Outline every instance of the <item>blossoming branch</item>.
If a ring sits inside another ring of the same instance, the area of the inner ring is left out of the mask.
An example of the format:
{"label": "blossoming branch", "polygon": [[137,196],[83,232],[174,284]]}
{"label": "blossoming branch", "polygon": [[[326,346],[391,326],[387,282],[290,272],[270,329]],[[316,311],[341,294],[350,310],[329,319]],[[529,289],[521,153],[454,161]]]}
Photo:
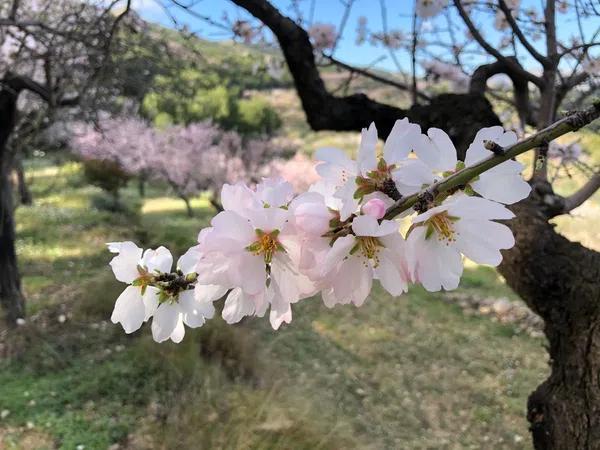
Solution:
{"label": "blossoming branch", "polygon": [[292,304],[320,293],[324,304],[331,308],[338,304],[363,305],[376,279],[392,296],[400,296],[413,284],[420,284],[429,291],[450,290],[459,286],[464,256],[478,263],[496,266],[502,261],[501,250],[511,248],[515,241],[509,227],[497,221],[515,217],[506,206],[526,198],[532,189],[522,178],[523,165],[512,158],[592,121],[600,115],[600,102],[591,108],[571,115],[519,142],[515,133],[498,126],[480,130],[467,150],[464,162],[457,160],[455,147],[446,133],[432,127],[424,134],[419,126],[404,119],[396,122],[380,153],[375,125],[363,130],[356,161],[334,147],[316,151],[318,180],[297,196],[289,183],[280,178],[266,178],[252,188],[244,183],[224,184],[221,191],[222,211],[213,218],[209,227],[200,231],[197,245],[186,252],[172,269],[173,256],[165,247],[144,251],[132,242],[109,243],[109,251],[117,253],[110,264],[117,279],[129,285],[118,298],[111,319],[130,334],[152,318],[152,333],[155,340],[180,342],[185,334],[185,326],[195,329],[214,316],[214,302],[224,297],[222,316],[227,323],[236,323],[246,316],[264,316],[269,310],[269,320],[274,329],[292,321]]}

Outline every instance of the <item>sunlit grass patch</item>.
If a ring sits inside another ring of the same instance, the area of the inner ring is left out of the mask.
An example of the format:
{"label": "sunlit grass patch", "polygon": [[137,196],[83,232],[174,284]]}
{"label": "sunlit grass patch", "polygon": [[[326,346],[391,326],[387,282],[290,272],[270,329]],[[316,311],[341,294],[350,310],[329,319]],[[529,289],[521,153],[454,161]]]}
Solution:
{"label": "sunlit grass patch", "polygon": [[[175,212],[185,213],[186,209],[185,204],[182,200],[171,197],[156,197],[154,198],[149,198],[145,199],[141,210],[142,214],[161,213],[167,214]],[[212,209],[212,207],[206,197],[195,197],[190,200],[191,205],[193,209],[203,210]]]}

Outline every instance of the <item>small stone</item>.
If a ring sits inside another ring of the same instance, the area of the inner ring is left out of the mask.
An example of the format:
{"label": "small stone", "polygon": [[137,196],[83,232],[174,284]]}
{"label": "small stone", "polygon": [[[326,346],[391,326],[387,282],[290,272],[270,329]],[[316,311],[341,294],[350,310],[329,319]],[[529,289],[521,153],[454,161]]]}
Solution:
{"label": "small stone", "polygon": [[523,437],[521,435],[517,434],[515,434],[513,439],[515,443],[519,443],[523,441]]}
{"label": "small stone", "polygon": [[65,315],[64,314],[60,314],[58,317],[58,322],[62,324],[63,323],[65,323],[67,319]]}
{"label": "small stone", "polygon": [[0,412],[0,419],[4,419],[9,416],[10,412],[8,409],[5,409]]}
{"label": "small stone", "polygon": [[34,423],[32,421],[28,421],[26,424],[27,429],[33,429],[34,427]]}
{"label": "small stone", "polygon": [[26,325],[26,320],[22,318],[17,318],[16,323],[18,326],[22,326]]}
{"label": "small stone", "polygon": [[495,313],[499,315],[504,315],[511,309],[512,305],[510,301],[505,298],[502,298],[497,300],[493,303],[492,307]]}

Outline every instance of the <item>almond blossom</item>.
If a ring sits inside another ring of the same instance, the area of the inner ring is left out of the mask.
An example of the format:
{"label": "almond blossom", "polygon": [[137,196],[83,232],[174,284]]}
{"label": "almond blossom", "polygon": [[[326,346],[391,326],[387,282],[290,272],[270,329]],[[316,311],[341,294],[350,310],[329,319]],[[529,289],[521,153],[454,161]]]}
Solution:
{"label": "almond blossom", "polygon": [[416,13],[418,17],[425,18],[430,18],[435,16],[441,12],[448,4],[448,0],[417,0],[416,5]]}
{"label": "almond blossom", "polygon": [[129,285],[117,299],[111,318],[112,323],[120,323],[127,334],[132,333],[141,327],[142,323],[148,320],[154,311],[154,299],[158,292],[156,288],[148,285],[147,281],[151,274],[166,272],[170,270],[172,263],[172,256],[166,248],[160,247],[155,250],[149,249],[144,251],[131,241],[125,242],[115,242],[107,244],[109,251],[118,254],[111,260],[110,265],[117,280]]}
{"label": "almond blossom", "polygon": [[196,276],[194,269],[197,257],[196,249],[192,248],[178,260],[177,266],[178,270],[174,273],[170,273],[173,258],[169,250],[164,247],[144,251],[132,242],[108,243],[109,250],[117,254],[110,263],[117,280],[130,284],[117,299],[111,318],[112,323],[121,323],[126,333],[132,333],[141,327],[142,323],[153,317],[152,326],[153,339],[158,343],[170,339],[176,343],[181,342],[185,334],[184,324],[192,328],[200,327],[204,324],[205,318],[211,318],[215,313],[212,303],[195,300],[191,282],[195,281]]}
{"label": "almond blossom", "polygon": [[428,291],[438,291],[442,288],[449,290],[454,289],[458,286],[463,267],[461,254],[478,263],[496,266],[503,260],[499,249],[508,249],[514,245],[514,237],[508,227],[495,221],[513,218],[514,214],[501,204],[482,198],[458,194],[447,198],[441,205],[433,207],[412,219],[413,227],[407,238],[407,252],[409,272],[413,282],[420,282]]}
{"label": "almond blossom", "polygon": [[372,122],[368,129],[364,128],[361,133],[361,139],[356,162],[348,157],[342,150],[334,148],[320,148],[315,155],[316,159],[321,161],[316,167],[317,172],[334,190],[333,197],[341,201],[340,214],[341,220],[346,220],[357,211],[361,199],[375,192],[379,192],[391,198],[386,199],[391,203],[394,196],[391,174],[397,164],[403,161],[413,149],[419,152],[424,147],[420,144],[422,140],[419,125],[412,124],[406,119],[396,121],[385,143],[382,157],[377,156],[377,128]]}
{"label": "almond blossom", "polygon": [[[464,163],[457,159],[457,151],[448,135],[442,130],[435,128],[429,128],[426,138],[421,140],[420,158],[407,161],[397,170],[393,172],[393,177],[399,192],[404,195],[412,194],[421,190],[423,186],[442,179],[446,175],[462,168],[472,166],[494,154],[489,150],[485,148],[485,141],[492,141],[503,147],[514,144],[517,140],[516,134],[511,131],[506,131],[500,126],[482,128],[477,134],[467,150]],[[524,181],[521,175],[523,164],[513,160],[509,160],[481,174],[469,184],[472,189],[485,198],[507,204],[512,204],[528,196],[531,190],[530,185]]]}
{"label": "almond blossom", "polygon": [[326,306],[332,307],[336,304],[346,304],[351,302],[357,306],[361,306],[371,290],[373,278],[377,278],[383,287],[393,296],[397,296],[406,291],[408,278],[406,270],[404,240],[399,233],[398,222],[387,220],[379,221],[371,215],[361,215],[353,219],[351,228],[353,233],[336,239],[327,255],[323,264],[321,285],[325,286],[322,291],[323,300]]}
{"label": "almond blossom", "polygon": [[223,317],[229,323],[237,322],[247,315],[263,316],[269,307],[271,324],[275,330],[284,322],[288,323],[292,320],[291,304],[314,293],[314,288],[310,280],[299,272],[289,253],[297,251],[299,245],[288,207],[293,192],[290,184],[278,179],[270,179],[259,183],[253,191],[242,184],[224,187],[222,199],[225,211],[218,214],[211,222],[211,228],[200,236],[199,250],[202,256],[197,266],[199,285],[219,286],[231,290],[227,296],[223,311]]}
{"label": "almond blossom", "polygon": [[[513,214],[503,205],[516,202],[529,194],[530,187],[521,177],[522,164],[512,160],[501,162],[457,188],[428,196],[430,185],[493,155],[488,140],[503,148],[516,142],[516,134],[494,127],[481,129],[467,150],[465,161],[458,161],[455,148],[447,134],[433,127],[424,135],[419,126],[404,119],[396,121],[380,153],[375,125],[363,130],[356,161],[338,149],[319,149],[316,170],[321,178],[301,193],[294,192],[292,185],[280,178],[267,178],[252,187],[240,182],[222,185],[221,196],[223,209],[198,236],[198,244],[180,258],[175,271],[171,273],[172,257],[166,247],[144,251],[131,242],[109,244],[109,250],[119,254],[110,262],[117,279],[130,285],[117,300],[112,319],[130,333],[152,317],[152,332],[155,340],[181,342],[185,333],[185,326],[198,327],[214,315],[213,302],[224,298],[222,317],[230,325],[247,316],[264,316],[268,310],[271,327],[276,330],[292,320],[292,305],[319,292],[326,307],[350,303],[360,307],[366,300],[376,279],[392,297],[407,292],[410,283],[421,284],[429,291],[450,290],[458,286],[463,269],[463,256],[481,264],[498,265],[502,259],[501,250],[514,246],[513,235],[507,226],[496,221],[513,218]],[[421,193],[415,198],[402,209],[402,196]]]}

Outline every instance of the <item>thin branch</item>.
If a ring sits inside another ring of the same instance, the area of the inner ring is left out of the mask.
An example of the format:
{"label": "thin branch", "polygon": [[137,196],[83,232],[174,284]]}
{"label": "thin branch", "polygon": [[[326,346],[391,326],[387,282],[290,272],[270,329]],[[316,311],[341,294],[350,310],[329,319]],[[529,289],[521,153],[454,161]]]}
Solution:
{"label": "thin branch", "polygon": [[345,27],[347,23],[354,0],[348,0],[340,23],[335,41],[331,49],[331,54],[333,55],[344,32]]}
{"label": "thin branch", "polygon": [[473,37],[483,49],[498,60],[503,62],[513,69],[514,71],[533,83],[541,89],[545,88],[543,79],[525,70],[508,57],[504,55],[483,38],[482,34],[480,33],[478,29],[472,21],[469,15],[465,10],[460,0],[453,0],[459,14]]}
{"label": "thin branch", "polygon": [[[352,73],[356,73],[384,84],[392,86],[398,89],[410,92],[411,88],[405,84],[382,76],[368,70],[356,67],[343,62],[338,60],[332,56],[323,54],[324,58],[325,58],[337,66],[349,71]],[[429,101],[430,97],[422,92],[418,92],[418,96],[423,99]]]}
{"label": "thin branch", "polygon": [[568,213],[582,204],[593,195],[600,189],[600,173],[596,173],[589,179],[587,183],[583,186],[576,192],[570,196],[565,198],[563,208],[563,213]]}
{"label": "thin branch", "polygon": [[418,202],[424,199],[432,200],[442,194],[465,185],[482,173],[529,150],[534,149],[569,132],[577,130],[600,117],[600,100],[589,109],[571,114],[523,140],[503,149],[499,152],[471,166],[467,167],[415,194],[402,198],[394,203],[386,212],[384,219],[392,219],[412,207]]}
{"label": "thin branch", "polygon": [[551,63],[550,59],[543,55],[538,52],[528,40],[523,33],[521,29],[514,18],[510,9],[504,0],[499,0],[499,6],[506,18],[508,22],[514,33],[517,37],[521,43],[534,58],[538,61],[545,67],[550,67]]}

